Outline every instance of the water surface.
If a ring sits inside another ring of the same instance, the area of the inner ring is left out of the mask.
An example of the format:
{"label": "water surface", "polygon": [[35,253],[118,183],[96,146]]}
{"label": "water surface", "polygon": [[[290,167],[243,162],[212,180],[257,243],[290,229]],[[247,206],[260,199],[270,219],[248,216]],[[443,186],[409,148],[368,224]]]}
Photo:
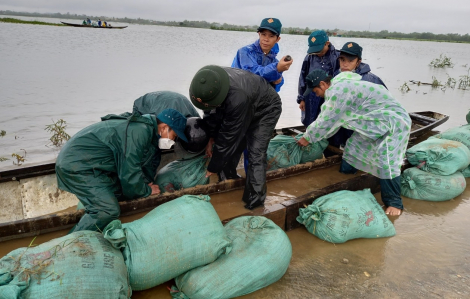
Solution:
{"label": "water surface", "polygon": [[[257,39],[257,33],[221,31],[201,29],[128,24],[128,28],[121,30],[105,30],[86,28],[62,27],[0,23],[0,130],[5,130],[8,134],[0,140],[0,157],[10,157],[12,153],[21,154],[24,148],[27,152],[25,166],[54,160],[59,151],[48,143],[49,133],[44,130],[45,126],[63,118],[68,124],[66,131],[72,135],[110,113],[119,113],[131,110],[133,101],[145,93],[160,90],[171,90],[187,95],[190,81],[197,70],[207,64],[230,66],[238,48],[253,42]],[[413,79],[431,83],[433,75],[441,81],[447,80],[447,73],[454,78],[466,74],[470,63],[470,44],[464,44],[389,40],[355,39],[364,49],[363,54],[364,62],[370,64],[373,73],[381,77],[396,98],[410,111],[434,110],[451,115],[451,119],[439,128],[444,129],[465,123],[465,115],[470,107],[470,91],[454,90],[433,90],[427,86],[411,86],[412,91],[402,94],[398,89],[403,83]],[[283,103],[283,111],[277,127],[300,125],[300,112],[296,102],[298,81],[301,65],[307,51],[307,36],[281,35],[279,56],[290,55],[295,59],[291,69],[284,73],[286,82],[280,93]],[[434,69],[427,64],[442,53],[448,55],[455,63],[454,68]],[[330,42],[338,48],[350,40],[342,37],[333,37]],[[13,167],[12,160],[0,162],[0,170]],[[59,19],[33,18],[48,22],[58,22]],[[68,21],[78,23],[79,19]]]}

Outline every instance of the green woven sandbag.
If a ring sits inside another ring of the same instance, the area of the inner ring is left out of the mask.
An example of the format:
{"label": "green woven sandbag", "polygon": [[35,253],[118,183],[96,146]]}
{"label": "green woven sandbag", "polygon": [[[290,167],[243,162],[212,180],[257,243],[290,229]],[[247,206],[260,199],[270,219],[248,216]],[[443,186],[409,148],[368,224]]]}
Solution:
{"label": "green woven sandbag", "polygon": [[328,146],[328,140],[323,140],[318,142],[312,143],[305,147],[299,146],[296,141],[303,137],[303,134],[300,134],[295,137],[283,135],[276,135],[270,142],[267,151],[267,156],[268,170],[273,170],[288,167],[322,158],[324,149]]}
{"label": "green woven sandbag", "polygon": [[334,243],[343,243],[349,240],[359,238],[371,238],[390,237],[395,235],[395,228],[388,218],[385,213],[368,188],[360,191],[338,191],[321,197],[317,199],[308,207],[299,209],[299,215],[296,220],[305,226],[309,232],[323,240]]}
{"label": "green woven sandbag", "polygon": [[50,241],[34,247],[20,248],[13,251],[0,259],[0,298],[4,299],[21,298],[68,298],[99,299],[104,298],[117,299],[130,298],[132,292],[128,282],[128,275],[124,260],[120,251],[112,247],[110,243],[104,239],[100,232],[80,231]]}
{"label": "green woven sandbag", "polygon": [[165,192],[173,192],[180,189],[193,187],[197,185],[204,185],[209,183],[209,177],[206,178],[206,162],[210,159],[203,155],[191,159],[174,161],[166,165],[158,171],[156,178],[156,183],[159,187],[162,193]]}
{"label": "green woven sandbag", "polygon": [[470,177],[470,166],[468,167],[463,170],[462,171],[463,176],[467,178],[468,177]]}
{"label": "green woven sandbag", "polygon": [[225,229],[232,242],[232,251],[227,255],[222,256],[212,263],[192,270],[180,276],[175,279],[177,287],[173,287],[171,291],[173,298],[196,299],[217,299],[238,297],[250,293],[267,286],[279,280],[287,270],[292,256],[292,249],[290,241],[284,231],[269,219],[259,216],[244,216],[232,220],[225,225]]}
{"label": "green woven sandbag", "polygon": [[460,142],[467,146],[470,150],[470,124],[466,125],[465,125],[458,127],[454,127],[432,137],[441,139],[452,140]]}
{"label": "green woven sandbag", "polygon": [[434,138],[432,137],[410,148],[406,152],[406,157],[411,164],[416,166],[421,170],[435,174],[444,175],[451,175],[468,167],[470,163],[470,150],[463,144],[457,141]]}
{"label": "green woven sandbag", "polygon": [[121,248],[129,274],[132,290],[144,290],[158,285],[165,282],[194,268],[205,265],[214,261],[222,254],[230,250],[230,242],[218,216],[210,202],[210,197],[206,195],[195,196],[191,195],[186,195],[161,205],[154,209],[142,218],[133,222],[122,224],[118,219],[112,222],[104,229],[104,236],[117,248]]}
{"label": "green woven sandbag", "polygon": [[437,175],[425,172],[414,167],[404,170],[401,177],[401,195],[414,199],[432,201],[445,201],[454,198],[462,193],[466,187],[466,181],[462,173],[460,172],[447,176]]}

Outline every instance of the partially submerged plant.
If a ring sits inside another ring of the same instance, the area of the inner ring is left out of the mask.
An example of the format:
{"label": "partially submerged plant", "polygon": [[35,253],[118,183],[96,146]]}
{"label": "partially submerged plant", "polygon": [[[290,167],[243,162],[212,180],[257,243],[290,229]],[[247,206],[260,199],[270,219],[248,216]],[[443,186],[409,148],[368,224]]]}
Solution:
{"label": "partially submerged plant", "polygon": [[437,68],[452,67],[455,65],[451,62],[451,58],[450,58],[443,54],[440,54],[439,58],[437,58],[431,61],[429,65]]}
{"label": "partially submerged plant", "polygon": [[0,157],[0,162],[4,162],[5,161],[10,159],[4,157]]}
{"label": "partially submerged plant", "polygon": [[447,74],[448,77],[446,82],[441,88],[441,90],[445,91],[447,88],[451,88],[454,89],[456,84],[456,80],[455,79],[451,77]]}
{"label": "partially submerged plant", "polygon": [[24,155],[20,155],[15,153],[14,152],[11,156],[16,159],[16,163],[14,160],[13,163],[13,164],[18,166],[22,165],[22,164],[26,159],[26,155],[27,153],[25,149],[19,149],[22,150],[24,153]]}
{"label": "partially submerged plant", "polygon": [[2,130],[0,130],[0,137],[4,137],[6,135],[6,131]]}
{"label": "partially submerged plant", "polygon": [[398,89],[403,92],[407,92],[411,90],[407,84],[406,82]]}
{"label": "partially submerged plant", "polygon": [[45,130],[51,133],[52,133],[52,135],[50,139],[49,139],[54,146],[59,147],[68,140],[70,139],[70,135],[68,135],[65,131],[65,130],[67,126],[66,121],[62,120],[64,119],[59,119],[58,121],[49,125],[46,126]]}
{"label": "partially submerged plant", "polygon": [[432,82],[431,84],[432,88],[438,88],[436,87],[442,86],[441,82],[437,80],[437,78],[433,76],[432,78]]}
{"label": "partially submerged plant", "polygon": [[466,75],[460,76],[459,81],[459,83],[458,88],[461,89],[466,90],[470,85],[470,67]]}

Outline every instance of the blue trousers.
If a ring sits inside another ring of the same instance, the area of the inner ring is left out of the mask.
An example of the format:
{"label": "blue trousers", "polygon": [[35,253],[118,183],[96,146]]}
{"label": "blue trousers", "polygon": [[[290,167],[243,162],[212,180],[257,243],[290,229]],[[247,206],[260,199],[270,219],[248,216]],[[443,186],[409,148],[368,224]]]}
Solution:
{"label": "blue trousers", "polygon": [[[401,176],[398,176],[393,179],[380,179],[381,193],[382,200],[386,207],[394,207],[403,210],[403,205],[401,195]],[[349,174],[353,174],[357,172],[357,169],[352,166],[344,160],[342,160],[340,168],[341,173]]]}

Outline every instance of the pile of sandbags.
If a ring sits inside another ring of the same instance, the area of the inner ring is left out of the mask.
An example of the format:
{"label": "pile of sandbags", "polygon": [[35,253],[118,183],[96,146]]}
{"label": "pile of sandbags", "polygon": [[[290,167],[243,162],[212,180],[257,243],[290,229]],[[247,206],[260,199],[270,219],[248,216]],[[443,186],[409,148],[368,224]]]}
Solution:
{"label": "pile of sandbags", "polygon": [[159,187],[161,192],[173,192],[181,189],[193,187],[197,185],[204,185],[209,183],[209,177],[206,177],[206,165],[209,158],[204,155],[202,155],[190,159],[178,160],[171,162],[160,169],[157,174],[155,182]]}
{"label": "pile of sandbags", "polygon": [[231,249],[231,242],[216,212],[210,202],[209,196],[205,195],[196,196],[186,195],[157,207],[142,218],[132,222],[123,224],[118,220],[111,222],[103,231],[104,236],[116,248],[121,249],[125,263],[128,269],[130,284],[133,290],[145,290],[163,283],[197,267],[203,266],[215,261],[220,255],[229,253]]}
{"label": "pile of sandbags", "polygon": [[215,262],[199,267],[175,278],[176,286],[171,289],[172,298],[193,299],[221,299],[239,297],[267,286],[279,280],[285,273],[289,265],[292,254],[292,249],[290,241],[284,231],[269,219],[259,216],[235,218],[225,225],[225,230],[232,243],[232,249],[229,254],[220,256]]}
{"label": "pile of sandbags", "polygon": [[394,227],[377,201],[370,191],[370,188],[358,191],[350,191],[344,190],[325,195],[317,199],[310,205],[305,208],[299,208],[299,216],[295,219],[305,226],[309,232],[321,239],[333,243],[343,243],[349,240],[359,238],[373,238],[390,237],[396,234]]}
{"label": "pile of sandbags", "polygon": [[452,199],[461,194],[465,190],[466,182],[462,171],[468,168],[470,161],[470,151],[467,146],[457,141],[435,138],[431,137],[407,150],[406,155],[407,159],[412,165],[417,166],[405,170],[401,177],[401,194],[407,197],[420,200],[437,201],[444,201]]}
{"label": "pile of sandbags", "polygon": [[401,194],[407,197],[420,200],[435,201],[445,201],[454,198],[463,193],[466,187],[466,180],[461,172],[456,172],[453,174],[446,176],[439,175],[423,171],[415,167],[404,170],[401,179]]}
{"label": "pile of sandbags", "polygon": [[4,299],[23,298],[70,298],[97,299],[106,298],[113,299],[118,298],[123,299],[131,297],[132,292],[128,280],[127,269],[120,251],[112,247],[110,243],[104,239],[100,232],[80,231],[50,241],[37,246],[16,249],[0,259],[0,298]]}
{"label": "pile of sandbags", "polygon": [[278,135],[271,139],[267,151],[267,158],[268,170],[272,170],[289,167],[295,165],[313,161],[317,159],[321,159],[323,156],[323,152],[328,145],[328,140],[322,140],[318,142],[312,143],[305,147],[297,145],[297,141],[303,137],[303,134],[300,134],[295,137],[283,135]]}
{"label": "pile of sandbags", "polygon": [[[469,148],[470,150],[470,122],[468,125],[464,125],[460,127],[458,127],[452,128],[434,136],[434,138],[438,138],[440,139],[457,141],[463,144]],[[470,168],[468,168],[463,170],[465,177],[470,177]],[[467,114],[467,120],[469,116]]]}

